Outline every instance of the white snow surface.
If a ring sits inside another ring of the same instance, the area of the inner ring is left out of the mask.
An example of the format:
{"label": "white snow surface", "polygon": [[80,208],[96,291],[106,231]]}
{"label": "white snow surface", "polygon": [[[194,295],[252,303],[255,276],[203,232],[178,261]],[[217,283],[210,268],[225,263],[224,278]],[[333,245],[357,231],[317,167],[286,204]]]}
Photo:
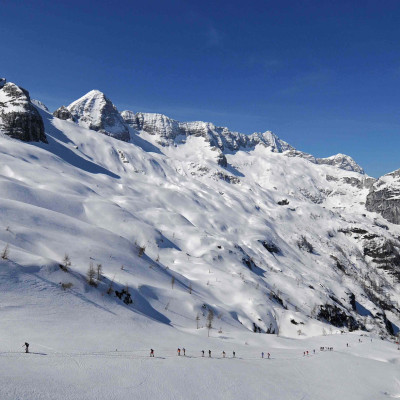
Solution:
{"label": "white snow surface", "polygon": [[[319,165],[298,157],[291,157],[260,144],[226,153],[228,167],[218,166],[218,152],[203,135],[178,136],[173,145],[165,146],[160,136],[130,129],[130,142],[120,141],[39,110],[44,120],[48,143],[26,143],[0,136],[0,252],[8,245],[8,258],[0,261],[0,399],[119,399],[123,396],[138,399],[373,399],[400,398],[400,352],[378,323],[377,314],[381,311],[366,295],[361,278],[367,275],[379,281],[394,305],[400,303],[400,286],[390,273],[379,269],[362,252],[362,241],[339,231],[356,226],[388,239],[400,234],[400,227],[386,222],[389,231],[376,224],[380,217],[364,209],[367,190],[348,183],[351,177],[362,183],[369,178],[361,173],[343,170],[333,165]],[[316,306],[335,303],[335,299],[371,332],[349,332],[315,319]],[[103,266],[96,288],[87,284],[85,277],[90,263]],[[89,117],[98,122],[101,97],[95,91]],[[126,304],[108,289],[120,291],[127,288],[133,304]],[[303,235],[315,249],[307,253],[297,245]],[[262,241],[275,244],[280,250],[276,255],[263,248]],[[67,253],[72,261],[66,273],[59,266]],[[349,292],[355,295],[359,312],[350,310]],[[386,312],[395,329],[400,325],[398,314]],[[337,269],[333,256],[346,265],[347,274]],[[210,331],[206,327],[209,309],[215,314]],[[32,354],[23,354],[23,342],[29,341]],[[202,350],[212,350],[213,359],[201,358]],[[186,357],[175,355],[178,347],[187,349]],[[260,352],[271,352],[272,359],[261,359]],[[334,347],[334,351],[319,351],[320,346]],[[254,322],[263,333],[253,333]],[[156,351],[154,359],[149,357],[150,347]],[[279,335],[264,333],[271,328]]]}

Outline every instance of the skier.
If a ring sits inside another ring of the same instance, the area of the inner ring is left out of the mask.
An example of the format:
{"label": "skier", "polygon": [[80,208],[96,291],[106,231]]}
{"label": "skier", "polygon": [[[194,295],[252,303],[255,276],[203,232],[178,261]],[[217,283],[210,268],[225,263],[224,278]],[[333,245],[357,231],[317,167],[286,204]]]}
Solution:
{"label": "skier", "polygon": [[224,359],[226,354],[225,351],[222,352],[222,353]]}
{"label": "skier", "polygon": [[202,351],[202,357],[204,357],[204,355],[205,351],[203,349]]}
{"label": "skier", "polygon": [[29,353],[29,343],[25,342],[23,346],[25,346],[25,352],[28,353]]}
{"label": "skier", "polygon": [[264,358],[264,352],[261,353],[261,358]]}
{"label": "skier", "polygon": [[184,357],[186,355],[185,352],[186,351],[184,347],[182,350],[183,350]]}
{"label": "skier", "polygon": [[315,349],[313,349],[313,354],[315,354]]}
{"label": "skier", "polygon": [[306,351],[307,356],[310,354],[308,353],[310,352]]}
{"label": "skier", "polygon": [[233,351],[233,358],[235,358],[235,351]]}
{"label": "skier", "polygon": [[348,342],[347,344],[346,344],[348,348],[349,346]]}
{"label": "skier", "polygon": [[208,352],[209,354],[210,359],[211,357],[211,350],[209,350]]}
{"label": "skier", "polygon": [[268,359],[270,359],[270,353],[269,352],[267,353]]}
{"label": "skier", "polygon": [[154,351],[152,348],[150,351],[150,357],[154,357]]}
{"label": "skier", "polygon": [[178,356],[180,356],[180,352],[181,352],[180,348],[177,349]]}

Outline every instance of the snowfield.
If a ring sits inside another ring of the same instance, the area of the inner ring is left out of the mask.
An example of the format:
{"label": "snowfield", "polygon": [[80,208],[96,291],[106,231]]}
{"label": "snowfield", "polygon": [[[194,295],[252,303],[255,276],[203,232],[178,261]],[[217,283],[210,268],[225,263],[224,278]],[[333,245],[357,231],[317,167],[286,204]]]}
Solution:
{"label": "snowfield", "polygon": [[[37,108],[43,118],[48,143],[26,143],[0,135],[0,399],[139,399],[377,399],[400,398],[400,351],[394,342],[400,326],[400,284],[396,252],[399,247],[400,227],[365,209],[365,198],[373,182],[353,160],[342,155],[331,158],[332,166],[297,151],[271,134],[255,136],[257,141],[246,146],[214,145],[200,131],[211,127],[203,123],[180,124],[200,130],[198,135],[178,135],[174,124],[162,117],[169,130],[157,126],[160,117],[139,113],[143,126],[162,131],[136,130],[129,124],[129,142],[111,138],[113,124],[103,133],[85,128],[87,123],[105,124],[102,113],[75,102],[74,111],[84,113],[84,126],[54,117],[41,106]],[[104,100],[121,127],[116,108]],[[186,348],[186,356],[177,357],[177,347]],[[29,342],[31,353],[24,355],[23,342]],[[276,144],[273,149],[259,138],[268,138]],[[87,276],[91,265],[94,272],[89,286]],[[261,359],[261,352],[271,353],[271,359]],[[320,351],[320,347],[333,347],[333,351]],[[151,348],[155,349],[155,358],[148,357]]]}
{"label": "snowfield", "polygon": [[[0,328],[1,345],[0,360],[0,399],[118,399],[122,396],[138,399],[259,399],[383,399],[400,397],[400,352],[395,344],[363,332],[339,334],[337,330],[324,336],[290,338],[256,334],[228,327],[222,333],[212,330],[209,338],[206,327],[198,330],[192,320],[184,331],[157,322],[126,307],[117,306],[108,296],[98,296],[95,289],[71,293],[63,292],[50,280],[60,272],[52,271],[47,278],[37,271],[2,262],[0,280],[2,290],[0,295],[2,320]],[[30,343],[30,354],[24,354],[21,345],[27,339]],[[186,348],[186,356],[177,356],[177,347]],[[333,347],[333,351],[320,351],[320,346]],[[155,358],[149,358],[149,348],[155,349]],[[212,358],[207,358],[209,348],[212,352]],[[201,350],[205,350],[205,357],[201,357]],[[222,351],[226,351],[226,358],[222,358]],[[265,358],[261,360],[261,352],[265,352]],[[268,351],[272,359],[266,359]],[[303,351],[310,351],[305,357]]]}

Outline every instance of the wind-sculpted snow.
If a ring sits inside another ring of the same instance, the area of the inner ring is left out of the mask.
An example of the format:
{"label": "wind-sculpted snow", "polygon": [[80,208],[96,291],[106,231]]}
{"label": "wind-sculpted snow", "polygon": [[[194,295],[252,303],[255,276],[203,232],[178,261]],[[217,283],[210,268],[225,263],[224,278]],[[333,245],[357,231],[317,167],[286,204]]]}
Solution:
{"label": "wind-sculpted snow", "polygon": [[129,141],[129,132],[127,127],[117,109],[111,101],[101,92],[97,90],[92,90],[81,98],[72,103],[67,107],[71,114],[73,119],[81,126],[94,130],[124,141]]}

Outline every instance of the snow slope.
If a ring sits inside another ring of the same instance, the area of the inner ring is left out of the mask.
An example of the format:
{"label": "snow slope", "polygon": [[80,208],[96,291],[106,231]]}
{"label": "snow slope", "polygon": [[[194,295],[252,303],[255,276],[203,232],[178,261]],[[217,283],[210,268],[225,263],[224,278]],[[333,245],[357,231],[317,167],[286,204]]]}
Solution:
{"label": "snow slope", "polygon": [[[138,398],[281,398],[339,398],[360,399],[399,396],[399,353],[389,339],[400,327],[400,289],[396,257],[400,228],[365,208],[365,199],[374,180],[361,172],[344,170],[341,165],[325,165],[294,154],[292,146],[277,152],[273,146],[262,142],[230,149],[226,146],[227,135],[218,136],[224,145],[216,148],[207,135],[186,134],[166,135],[129,126],[129,143],[91,130],[72,122],[61,120],[38,107],[44,122],[48,143],[23,143],[5,136],[0,136],[0,251],[9,253],[0,262],[0,304],[3,322],[0,326],[0,369],[7,372],[0,375],[1,398],[38,399],[115,398],[134,392]],[[237,352],[238,360],[189,358],[176,362],[175,350],[179,346],[187,347],[189,356],[198,358],[200,350],[209,348],[220,357],[222,350]],[[85,278],[90,265],[103,265],[96,287],[88,285]],[[335,352],[323,352],[304,358],[303,351],[334,345]],[[358,345],[359,334],[372,334],[375,341]],[[22,342],[29,341],[34,355],[20,354]],[[259,360],[262,351],[273,353],[273,360]],[[149,348],[155,348],[158,359],[148,359]],[[69,255],[72,264],[61,268],[65,254]],[[207,316],[214,315],[211,329],[207,329]],[[91,109],[91,116],[100,114],[99,107]],[[340,381],[336,391],[327,390]],[[382,253],[389,243],[391,253]],[[24,385],[18,382],[22,370]],[[286,143],[274,136],[275,143]]]}

